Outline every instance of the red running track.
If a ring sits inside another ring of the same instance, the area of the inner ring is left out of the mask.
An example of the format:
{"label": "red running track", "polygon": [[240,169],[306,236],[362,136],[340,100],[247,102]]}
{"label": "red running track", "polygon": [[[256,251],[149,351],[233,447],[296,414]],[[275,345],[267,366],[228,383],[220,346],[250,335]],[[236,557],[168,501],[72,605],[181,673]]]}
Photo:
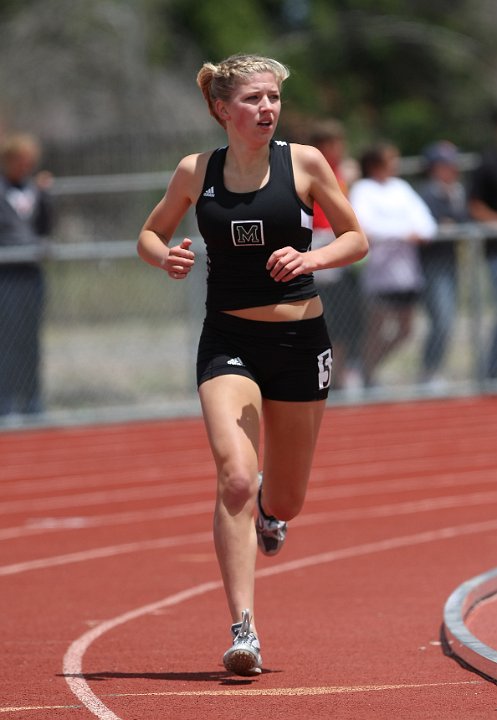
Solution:
{"label": "red running track", "polygon": [[464,581],[497,566],[497,397],[327,409],[304,512],[291,524],[286,549],[275,558],[258,558],[257,615],[266,672],[256,678],[239,678],[226,674],[220,660],[230,641],[228,617],[211,539],[214,471],[200,418],[88,427],[1,433],[0,573],[2,633],[0,717],[60,720],[94,717],[104,720],[229,718],[285,720],[435,718],[458,720],[496,717],[497,687],[444,655],[440,642],[443,606],[450,593]]}

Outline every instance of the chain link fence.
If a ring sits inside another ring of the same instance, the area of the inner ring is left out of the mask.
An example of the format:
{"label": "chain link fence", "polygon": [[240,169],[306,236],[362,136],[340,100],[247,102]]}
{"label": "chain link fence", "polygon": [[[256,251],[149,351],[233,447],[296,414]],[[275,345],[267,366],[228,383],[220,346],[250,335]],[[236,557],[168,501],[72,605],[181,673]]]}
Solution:
{"label": "chain link fence", "polygon": [[[136,255],[136,237],[145,217],[161,195],[169,179],[169,173],[142,173],[133,175],[68,178],[56,182],[53,191],[57,213],[56,234],[42,246],[34,248],[0,248],[0,267],[4,285],[10,269],[29,266],[40,268],[44,287],[39,355],[40,381],[40,403],[30,408],[11,407],[0,416],[0,424],[6,427],[22,424],[87,421],[112,418],[143,417],[199,412],[194,375],[196,345],[204,312],[206,267],[202,240],[198,237],[193,214],[187,215],[177,237],[191,236],[199,259],[187,282],[171,283],[165,274],[144,264]],[[422,349],[429,330],[426,312],[421,299],[416,308],[414,328],[401,347],[378,366],[376,387],[363,387],[360,374],[364,324],[368,322],[368,304],[361,294],[361,264],[349,270],[338,292],[336,283],[319,285],[333,339],[333,327],[339,313],[348,329],[344,360],[345,380],[334,385],[329,404],[490,392],[496,391],[495,382],[486,377],[485,361],[497,316],[497,309],[485,254],[485,240],[495,229],[472,223],[445,231],[439,241],[455,243],[457,252],[457,310],[437,382],[424,382],[420,373]],[[30,358],[27,310],[19,300],[14,316],[21,350],[15,361],[18,366],[16,393],[21,397],[28,395],[35,359]],[[0,327],[0,374],[6,376],[13,354]],[[40,308],[39,287],[21,291],[24,297]]]}

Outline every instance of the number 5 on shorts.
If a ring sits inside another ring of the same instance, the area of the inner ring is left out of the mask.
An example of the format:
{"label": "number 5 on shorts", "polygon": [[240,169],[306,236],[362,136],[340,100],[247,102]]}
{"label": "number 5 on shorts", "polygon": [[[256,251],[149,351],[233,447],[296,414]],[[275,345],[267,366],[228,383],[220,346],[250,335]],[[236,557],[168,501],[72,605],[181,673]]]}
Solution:
{"label": "number 5 on shorts", "polygon": [[319,389],[322,390],[330,387],[331,381],[332,356],[331,349],[327,349],[327,350],[321,353],[317,357],[318,363],[318,367]]}

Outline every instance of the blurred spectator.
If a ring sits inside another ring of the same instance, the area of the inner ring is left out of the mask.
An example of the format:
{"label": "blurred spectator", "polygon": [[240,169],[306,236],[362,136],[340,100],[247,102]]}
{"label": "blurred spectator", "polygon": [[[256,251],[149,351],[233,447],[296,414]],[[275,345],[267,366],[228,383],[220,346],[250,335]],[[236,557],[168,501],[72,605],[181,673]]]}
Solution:
{"label": "blurred spectator", "polygon": [[365,151],[360,160],[362,176],[351,188],[350,201],[370,242],[370,251],[362,273],[364,291],[368,301],[368,313],[363,352],[363,368],[365,384],[368,388],[375,384],[374,372],[378,364],[409,337],[412,328],[413,314],[423,286],[423,278],[418,249],[419,244],[434,237],[437,231],[437,225],[426,204],[407,182],[397,177],[398,149],[394,146],[386,143],[377,145]]}
{"label": "blurred spectator", "polygon": [[[482,155],[481,162],[475,171],[473,175],[469,190],[469,209],[472,217],[479,222],[497,223],[497,141],[495,146],[487,149]],[[494,295],[495,305],[497,309],[497,237],[486,240],[486,252],[492,289]],[[497,317],[496,319],[489,349],[488,358],[486,364],[485,373],[489,378],[497,379]],[[492,119],[497,130],[497,112]]]}
{"label": "blurred spectator", "polygon": [[[455,237],[447,240],[440,239],[420,246],[420,256],[425,279],[423,299],[429,322],[428,332],[423,351],[421,381],[437,385],[445,381],[439,373],[452,332],[457,310],[457,258]],[[460,179],[459,164],[459,155],[457,147],[449,141],[441,141],[428,146],[424,151],[423,155],[426,166],[427,179],[418,191],[430,209],[441,230],[459,223],[467,222],[469,218],[466,191]]]}
{"label": "blurred spectator", "polygon": [[[358,372],[362,327],[362,312],[361,291],[357,266],[353,265],[345,268],[332,268],[314,272],[315,281],[324,306],[324,313],[333,347],[333,388],[338,390],[352,388],[360,383]],[[346,140],[344,126],[334,118],[316,122],[313,127],[308,141],[320,150],[330,165],[344,193],[348,195],[348,181],[353,165],[346,155]],[[331,226],[319,205],[314,203],[313,237],[313,247],[320,247],[329,243],[335,237]]]}
{"label": "blurred spectator", "polygon": [[[44,292],[42,271],[38,262],[16,262],[0,263],[0,416],[14,412],[35,413],[42,410],[40,386],[40,329],[42,317]],[[0,247],[22,247],[39,245],[43,235],[49,234],[51,222],[50,208],[46,192],[40,185],[47,185],[47,174],[40,175],[40,184],[32,178],[40,157],[40,147],[36,139],[27,134],[19,134],[5,138],[0,151]]]}

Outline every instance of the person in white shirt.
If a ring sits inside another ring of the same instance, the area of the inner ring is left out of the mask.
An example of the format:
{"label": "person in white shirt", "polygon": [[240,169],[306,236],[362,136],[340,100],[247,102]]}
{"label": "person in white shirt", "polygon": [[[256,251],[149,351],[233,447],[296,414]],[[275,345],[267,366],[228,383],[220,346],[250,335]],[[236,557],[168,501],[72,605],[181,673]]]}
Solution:
{"label": "person in white shirt", "polygon": [[424,281],[419,255],[419,244],[433,238],[437,231],[437,225],[428,207],[407,181],[396,176],[399,153],[395,146],[386,143],[375,146],[364,152],[360,160],[362,178],[353,185],[350,192],[350,201],[363,228],[370,241],[370,251],[362,276],[369,312],[363,351],[363,371],[366,388],[375,385],[374,372],[378,364],[411,335],[414,311],[419,299]]}

